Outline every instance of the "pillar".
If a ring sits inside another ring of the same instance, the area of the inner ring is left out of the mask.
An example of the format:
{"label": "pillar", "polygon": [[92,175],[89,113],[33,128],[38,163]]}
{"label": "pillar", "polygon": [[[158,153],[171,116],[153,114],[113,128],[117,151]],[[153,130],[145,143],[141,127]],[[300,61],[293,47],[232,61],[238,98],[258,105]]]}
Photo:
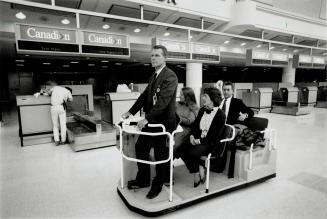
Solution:
{"label": "pillar", "polygon": [[292,67],[292,61],[291,59],[288,66],[283,68],[282,81],[282,82],[286,82],[291,83],[294,87],[295,81],[295,73],[296,69]]}
{"label": "pillar", "polygon": [[200,97],[202,85],[202,63],[186,63],[186,86],[189,87],[193,88],[193,90],[194,90],[198,106],[199,104],[200,106]]}

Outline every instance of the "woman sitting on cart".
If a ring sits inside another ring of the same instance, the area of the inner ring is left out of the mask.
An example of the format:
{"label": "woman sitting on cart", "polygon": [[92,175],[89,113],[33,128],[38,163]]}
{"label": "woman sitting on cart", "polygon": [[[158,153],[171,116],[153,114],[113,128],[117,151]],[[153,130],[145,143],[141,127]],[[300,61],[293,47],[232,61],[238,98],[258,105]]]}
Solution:
{"label": "woman sitting on cart", "polygon": [[179,122],[180,125],[183,129],[183,131],[175,134],[174,155],[175,159],[180,157],[179,153],[181,148],[184,144],[189,142],[189,139],[191,131],[191,126],[193,122],[194,122],[199,110],[199,108],[196,103],[196,100],[194,92],[192,88],[188,87],[183,87],[180,92],[180,100],[176,105],[176,113],[180,121]]}
{"label": "woman sitting on cart", "polygon": [[213,87],[208,87],[210,88],[205,88],[202,96],[203,106],[199,111],[198,115],[192,125],[191,130],[191,134],[189,139],[189,143],[183,146],[182,151],[180,155],[182,159],[185,163],[190,173],[194,174],[194,187],[196,187],[201,183],[205,183],[205,175],[204,162],[200,158],[201,156],[205,156],[209,154],[215,146],[219,143],[220,137],[222,135],[225,122],[226,118],[224,112],[218,107],[221,103],[222,99],[222,93],[218,89]]}

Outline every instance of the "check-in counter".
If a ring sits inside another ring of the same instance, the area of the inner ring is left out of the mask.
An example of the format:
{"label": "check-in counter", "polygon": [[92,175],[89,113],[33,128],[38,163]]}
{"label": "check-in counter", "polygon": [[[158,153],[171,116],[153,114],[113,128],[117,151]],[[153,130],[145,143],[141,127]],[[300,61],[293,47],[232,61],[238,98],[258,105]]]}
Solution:
{"label": "check-in counter", "polygon": [[307,86],[305,87],[300,87],[299,89],[299,93],[300,101],[301,105],[306,105],[310,104],[311,105],[315,105],[317,101],[317,91],[318,91],[317,87],[313,86]]}
{"label": "check-in counter", "polygon": [[52,141],[52,123],[50,111],[51,104],[50,103],[50,97],[46,96],[40,96],[36,98],[32,95],[24,95],[22,96],[16,96],[17,108],[18,112],[19,130],[19,135],[21,142],[21,146],[24,146],[37,144],[48,143]]}
{"label": "check-in counter", "polygon": [[253,89],[251,92],[243,93],[243,102],[244,102],[246,106],[250,107],[252,110],[258,113],[265,113],[270,112],[271,108],[272,99],[272,95],[273,91],[272,88],[255,88],[257,89]]}
{"label": "check-in counter", "polygon": [[[299,89],[296,87],[288,87],[284,88],[281,88],[283,95],[283,100],[284,100],[289,103],[298,103],[298,97]],[[287,99],[284,99],[285,98]]]}
{"label": "check-in counter", "polygon": [[316,107],[323,108],[327,108],[327,82],[319,82],[317,97],[317,102]]}
{"label": "check-in counter", "polygon": [[107,92],[109,93],[105,93],[105,98],[101,102],[101,119],[106,122],[110,124],[114,124],[120,120],[122,114],[130,109],[140,95],[140,93],[138,92]]}
{"label": "check-in counter", "polygon": [[251,92],[253,88],[253,84],[251,83],[234,83],[234,97],[236,98],[243,99],[243,93]]}

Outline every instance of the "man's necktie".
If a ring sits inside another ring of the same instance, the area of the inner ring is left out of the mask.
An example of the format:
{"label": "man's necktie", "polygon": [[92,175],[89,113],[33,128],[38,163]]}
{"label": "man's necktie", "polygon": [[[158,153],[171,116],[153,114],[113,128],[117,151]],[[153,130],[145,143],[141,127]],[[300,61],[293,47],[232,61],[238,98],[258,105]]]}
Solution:
{"label": "man's necktie", "polygon": [[226,115],[226,99],[222,100],[224,101],[222,108],[222,110]]}

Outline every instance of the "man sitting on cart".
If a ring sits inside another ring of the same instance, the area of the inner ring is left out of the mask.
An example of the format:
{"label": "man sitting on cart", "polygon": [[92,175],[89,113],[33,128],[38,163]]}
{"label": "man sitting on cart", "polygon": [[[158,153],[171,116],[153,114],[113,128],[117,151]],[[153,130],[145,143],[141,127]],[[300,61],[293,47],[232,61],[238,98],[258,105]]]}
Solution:
{"label": "man sitting on cart", "polygon": [[[148,85],[132,107],[127,112],[122,115],[123,120],[143,109],[145,113],[145,118],[138,122],[137,126],[139,130],[147,132],[157,132],[162,130],[147,127],[147,123],[154,124],[163,124],[168,132],[172,132],[176,127],[176,118],[175,113],[176,95],[178,80],[176,74],[166,66],[167,49],[163,46],[157,45],[153,47],[151,54],[151,64],[155,69],[155,73],[150,77]],[[154,147],[154,156],[157,161],[167,159],[169,155],[169,148],[166,143],[167,135],[154,136],[140,135],[135,145],[136,159],[149,160],[149,153],[151,148]],[[148,199],[152,199],[158,196],[162,189],[163,183],[169,181],[169,162],[156,165],[156,175],[152,182],[152,185],[150,190],[146,196]],[[128,182],[128,189],[136,189],[150,186],[150,165],[141,163],[137,162],[138,170],[136,179]]]}

